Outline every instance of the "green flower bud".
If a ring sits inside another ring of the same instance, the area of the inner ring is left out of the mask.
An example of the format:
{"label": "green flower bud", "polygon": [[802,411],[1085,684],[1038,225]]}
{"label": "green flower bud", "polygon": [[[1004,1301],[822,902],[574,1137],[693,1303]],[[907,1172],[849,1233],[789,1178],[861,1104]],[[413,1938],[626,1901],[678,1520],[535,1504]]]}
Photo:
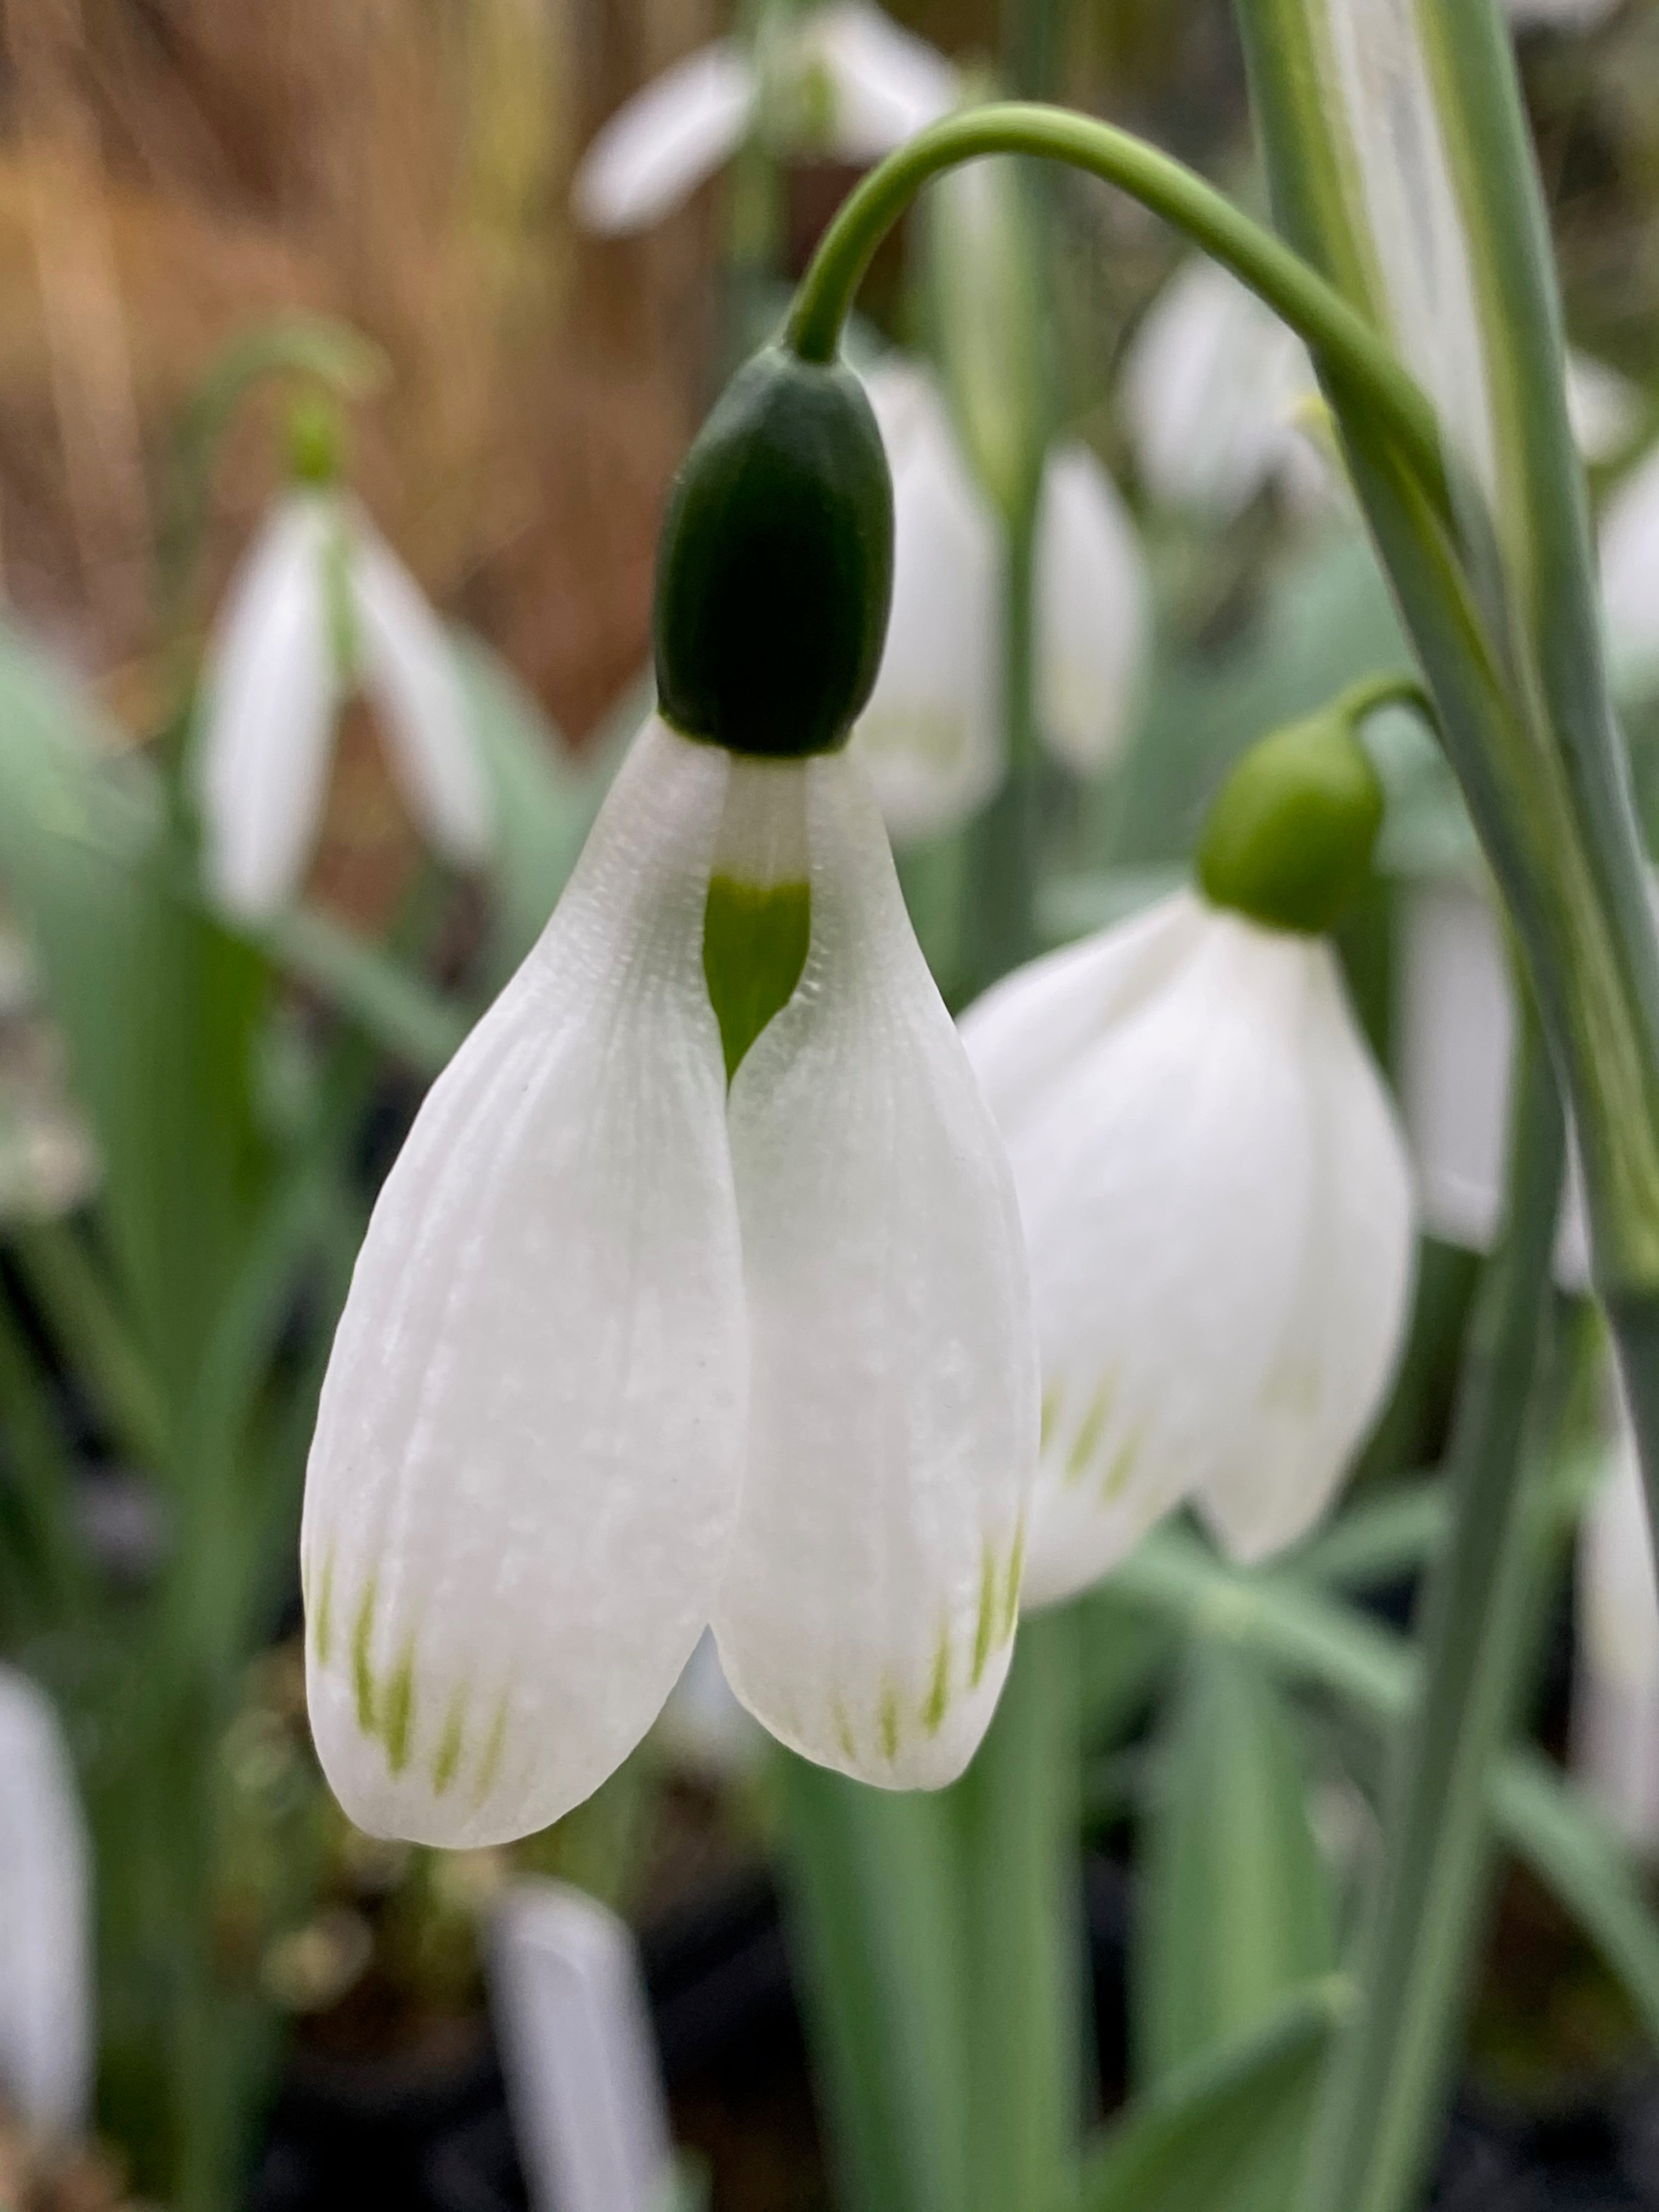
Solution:
{"label": "green flower bud", "polygon": [[1199,844],[1196,868],[1203,890],[1212,904],[1236,910],[1267,927],[1308,934],[1324,933],[1364,884],[1384,810],[1381,780],[1348,715],[1331,709],[1271,734],[1251,748],[1228,778],[1211,807]]}
{"label": "green flower bud", "polygon": [[672,489],[659,548],[654,620],[657,684],[662,714],[678,731],[747,755],[793,758],[835,749],[845,740],[875,683],[885,636],[892,582],[893,520],[891,483],[878,427],[857,378],[843,366],[811,364],[776,345],[759,353],[734,376],[692,447]]}
{"label": "green flower bud", "polygon": [[325,400],[312,396],[295,402],[289,413],[287,426],[288,463],[290,479],[297,483],[320,488],[335,483],[341,472],[343,441],[337,411]]}

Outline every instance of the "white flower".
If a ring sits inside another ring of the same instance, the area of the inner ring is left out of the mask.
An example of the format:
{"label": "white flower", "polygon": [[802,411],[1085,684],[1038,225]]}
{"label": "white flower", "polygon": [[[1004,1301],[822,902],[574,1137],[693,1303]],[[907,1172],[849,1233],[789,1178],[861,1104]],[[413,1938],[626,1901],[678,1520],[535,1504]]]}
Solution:
{"label": "white flower", "polygon": [[1347,1007],[1334,955],[1323,939],[1267,929],[1183,890],[1106,933],[1036,962],[992,990],[963,1018],[964,1043],[1009,1146],[1030,1255],[1042,1376],[1042,1437],[1025,1585],[1030,1602],[1062,1599],[1100,1577],[1170,1508],[1191,1498],[1234,1555],[1251,1560],[1290,1543],[1327,1504],[1388,1385],[1407,1316],[1413,1254],[1413,1208],[1404,1146],[1386,1091]]}
{"label": "white flower", "polygon": [[1600,527],[1601,580],[1610,653],[1615,680],[1622,689],[1647,692],[1659,687],[1659,450],[1657,447],[1615,488],[1604,509]]}
{"label": "white flower", "polygon": [[1628,379],[1598,359],[1570,350],[1566,363],[1566,392],[1569,421],[1582,454],[1590,463],[1606,463],[1618,457],[1640,429],[1645,405],[1642,393]]}
{"label": "white flower", "polygon": [[36,2128],[65,2135],[77,2134],[86,2121],[92,2059],[91,1971],[88,1923],[88,1849],[72,1769],[52,1705],[25,1676],[0,1667],[0,2095]]}
{"label": "white flower", "polygon": [[354,500],[325,487],[295,487],[276,505],[235,579],[210,648],[194,769],[208,878],[216,896],[229,912],[253,919],[276,912],[296,892],[321,818],[337,711],[356,681],[376,708],[391,766],[411,812],[442,854],[463,866],[483,859],[492,835],[490,793],[467,726],[464,697],[443,631],[416,588]]}
{"label": "white flower", "polygon": [[[868,764],[889,829],[900,840],[934,833],[964,819],[995,792],[1006,771],[1001,526],[973,480],[936,382],[919,364],[896,359],[879,364],[865,380],[893,472],[895,513],[894,592],[887,641],[876,688],[857,726],[854,744]],[[1054,449],[1045,468],[1036,526],[1035,597],[1036,711],[1039,733],[1055,757],[1082,775],[1099,770],[1120,749],[1135,701],[1150,635],[1150,594],[1138,538],[1109,476],[1088,448],[1073,442]]]}
{"label": "white flower", "polygon": [[[710,1621],[732,1688],[769,1729],[810,1758],[888,1786],[933,1786],[960,1771],[988,1722],[1009,1658],[1038,1424],[1036,1360],[1017,1207],[1002,1148],[908,923],[879,815],[860,768],[844,753],[783,763],[740,759],[652,721],[635,744],[543,939],[431,1092],[376,1206],[332,1353],[308,1474],[302,1538],[312,1720],[326,1772],[350,1816],[369,1830],[459,1845],[538,1829],[589,1794],[645,1733]],[[739,977],[738,995],[712,1005],[708,971]]]}
{"label": "white flower", "polygon": [[946,59],[863,0],[834,0],[776,21],[762,52],[751,56],[733,40],[717,41],[675,64],[623,106],[598,133],[578,169],[572,192],[578,219],[594,232],[621,234],[645,228],[671,211],[726,162],[757,128],[792,147],[828,151],[854,163],[874,161],[952,108],[959,94],[957,73]]}
{"label": "white flower", "polygon": [[1577,1558],[1578,1637],[1572,1713],[1572,1756],[1575,1771],[1632,1840],[1650,1850],[1659,1846],[1659,1609],[1650,1522],[1633,1434],[1620,1407],[1615,1466],[1599,1488],[1581,1526]]}
{"label": "white flower", "polygon": [[1126,360],[1123,394],[1126,417],[1146,488],[1161,502],[1231,520],[1271,483],[1301,501],[1327,488],[1325,467],[1296,421],[1319,396],[1311,362],[1300,340],[1252,293],[1208,258],[1197,258],[1179,269],[1148,312]]}

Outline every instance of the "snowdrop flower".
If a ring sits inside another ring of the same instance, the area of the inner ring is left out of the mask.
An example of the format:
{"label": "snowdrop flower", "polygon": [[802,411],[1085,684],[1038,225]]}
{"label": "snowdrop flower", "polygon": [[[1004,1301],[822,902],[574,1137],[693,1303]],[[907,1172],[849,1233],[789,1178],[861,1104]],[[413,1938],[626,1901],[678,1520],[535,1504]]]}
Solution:
{"label": "snowdrop flower", "polygon": [[1659,1847],[1659,1597],[1639,1463],[1628,1419],[1620,1407],[1615,1462],[1599,1488],[1580,1528],[1577,1573],[1579,1632],[1572,1713],[1572,1762],[1577,1773],[1632,1841],[1650,1851]]}
{"label": "snowdrop flower", "polygon": [[1322,494],[1329,484],[1324,464],[1296,422],[1319,394],[1311,362],[1300,340],[1257,297],[1206,257],[1180,269],[1150,309],[1132,344],[1125,364],[1123,394],[1126,417],[1146,488],[1164,505],[1196,509],[1224,521],[1237,515],[1264,488],[1275,483],[1299,503]]}
{"label": "snowdrop flower", "polygon": [[644,1735],[708,1624],[732,1689],[771,1732],[810,1758],[886,1786],[934,1786],[960,1771],[988,1722],[1009,1660],[1038,1428],[1036,1356],[1017,1207],[1005,1154],[908,925],[875,798],[843,740],[875,675],[890,574],[890,496],[876,428],[854,377],[769,349],[736,378],[682,470],[665,524],[656,606],[659,713],[635,740],[543,939],[431,1092],[375,1208],[332,1354],[308,1471],[302,1538],[312,1722],[326,1772],[350,1816],[373,1832],[471,1845],[539,1828],[587,1795]]}
{"label": "snowdrop flower", "polygon": [[193,770],[204,835],[204,865],[214,895],[228,913],[253,921],[276,913],[298,890],[324,809],[333,734],[343,702],[359,686],[375,708],[392,769],[410,811],[441,853],[461,867],[480,862],[491,843],[492,809],[486,778],[469,731],[459,678],[438,620],[358,504],[336,485],[332,435],[327,425],[308,413],[295,419],[293,485],[272,509],[232,586],[210,647]]}
{"label": "snowdrop flower", "polygon": [[865,0],[830,0],[830,3],[773,17],[754,54],[728,39],[702,48],[668,70],[615,113],[591,144],[574,180],[574,204],[580,222],[595,232],[618,234],[644,229],[669,213],[731,158],[757,128],[791,147],[822,149],[854,164],[875,161],[955,106],[959,82],[951,64]]}
{"label": "snowdrop flower", "polygon": [[1123,925],[1035,963],[991,990],[963,1018],[964,1042],[1010,1148],[1031,1266],[1042,1377],[1041,1459],[1027,1567],[1027,1599],[1043,1603],[1072,1595],[1123,1558],[1158,1516],[1190,1498],[1234,1556],[1254,1560],[1294,1540],[1323,1510],[1388,1387],[1407,1313],[1414,1243],[1410,1171],[1389,1098],[1348,1006],[1324,927],[1366,861],[1382,809],[1373,771],[1350,732],[1324,720],[1279,734],[1249,755],[1216,804],[1200,854],[1203,888],[1180,891]]}
{"label": "snowdrop flower", "polygon": [[70,1759],[52,1705],[26,1676],[0,1667],[0,2100],[16,2108],[32,2126],[67,2136],[78,2133],[87,2118],[92,2060],[91,1968],[88,1922],[89,1856],[82,1814]]}
{"label": "snowdrop flower", "polygon": [[[894,477],[895,559],[892,617],[877,684],[855,732],[855,744],[869,768],[889,829],[899,841],[939,832],[968,817],[998,789],[1006,771],[1001,524],[972,477],[937,383],[921,365],[896,358],[878,365],[865,380]],[[1150,637],[1150,593],[1139,540],[1110,477],[1087,447],[1070,442],[1054,448],[1044,468],[1036,526],[1035,594],[1036,715],[1039,732],[1054,756],[1081,775],[1098,772],[1120,750],[1136,698]]]}

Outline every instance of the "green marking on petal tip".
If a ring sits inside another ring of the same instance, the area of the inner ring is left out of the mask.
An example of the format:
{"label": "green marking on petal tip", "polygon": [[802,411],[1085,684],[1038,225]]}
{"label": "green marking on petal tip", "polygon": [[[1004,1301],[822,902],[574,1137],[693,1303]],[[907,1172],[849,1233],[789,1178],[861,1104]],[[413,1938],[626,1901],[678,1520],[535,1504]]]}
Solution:
{"label": "green marking on petal tip", "polygon": [[432,1770],[432,1779],[434,1794],[442,1796],[453,1784],[459,1765],[465,1745],[465,1718],[471,1687],[465,1681],[456,1687],[447,1713]]}
{"label": "green marking on petal tip", "polygon": [[[335,1554],[334,1545],[331,1542],[324,1556],[313,1620],[313,1641],[314,1652],[319,1664],[326,1666],[330,1660],[332,1640],[332,1600]],[[309,1608],[310,1601],[308,1592],[305,1600]]]}
{"label": "green marking on petal tip", "polygon": [[969,1686],[978,1687],[993,1647],[997,1626],[999,1573],[993,1547],[988,1537],[983,1545],[981,1589]]}
{"label": "green marking on petal tip", "polygon": [[930,1690],[921,1714],[924,1727],[930,1736],[937,1735],[949,1706],[951,1650],[950,1624],[947,1617],[941,1624]]}
{"label": "green marking on petal tip", "polygon": [[1113,1457],[1100,1489],[1101,1503],[1114,1504],[1127,1486],[1139,1457],[1145,1440],[1145,1422],[1135,1425]]}
{"label": "green marking on petal tip", "polygon": [[1117,1392],[1115,1372],[1109,1374],[1088,1411],[1068,1452],[1064,1477],[1068,1485],[1080,1480],[1086,1473],[1103,1436]]}
{"label": "green marking on petal tip", "polygon": [[1026,1542],[1026,1517],[1023,1509],[1018,1521],[1013,1545],[1011,1553],[1005,1592],[1001,1640],[1005,1643],[1013,1635],[1018,1623]]}
{"label": "green marking on petal tip", "polygon": [[838,1745],[843,1755],[848,1761],[856,1763],[858,1756],[856,1743],[844,1705],[838,1695],[832,1701],[832,1717],[836,1729]]}
{"label": "green marking on petal tip", "polygon": [[496,1780],[505,1743],[509,1711],[509,1692],[504,1688],[501,1695],[482,1761],[474,1794],[474,1806],[481,1806],[488,1797]]}
{"label": "green marking on petal tip", "polygon": [[803,881],[756,887],[721,873],[711,876],[705,912],[703,966],[710,999],[720,1027],[728,1085],[752,1043],[791,998],[804,970],[810,941],[811,912],[810,886]]}
{"label": "green marking on petal tip", "polygon": [[375,1732],[374,1681],[370,1662],[370,1650],[377,1595],[377,1579],[372,1574],[364,1587],[353,1632],[351,1658],[359,1728],[366,1734],[372,1735]]}
{"label": "green marking on petal tip", "polygon": [[386,1746],[390,1771],[395,1776],[401,1773],[408,1764],[414,1705],[414,1640],[412,1636],[404,1644],[391,1679],[386,1686],[380,1716],[381,1734]]}
{"label": "green marking on petal tip", "polygon": [[1046,1454],[1053,1443],[1060,1416],[1061,1397],[1058,1385],[1052,1385],[1043,1391],[1041,1402],[1040,1453]]}
{"label": "green marking on petal tip", "polygon": [[884,1755],[890,1763],[896,1758],[900,1741],[900,1715],[897,1692],[890,1680],[884,1690],[879,1713],[879,1741]]}

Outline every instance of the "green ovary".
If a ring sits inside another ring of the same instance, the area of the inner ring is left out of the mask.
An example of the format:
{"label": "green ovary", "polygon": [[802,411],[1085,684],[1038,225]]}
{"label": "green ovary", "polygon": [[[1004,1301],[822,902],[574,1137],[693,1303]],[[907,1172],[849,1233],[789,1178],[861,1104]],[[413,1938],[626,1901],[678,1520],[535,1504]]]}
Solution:
{"label": "green ovary", "polygon": [[720,1027],[728,1085],[752,1043],[791,998],[804,969],[810,939],[811,906],[809,885],[802,881],[757,887],[718,873],[711,878],[706,906],[703,965],[710,998]]}

